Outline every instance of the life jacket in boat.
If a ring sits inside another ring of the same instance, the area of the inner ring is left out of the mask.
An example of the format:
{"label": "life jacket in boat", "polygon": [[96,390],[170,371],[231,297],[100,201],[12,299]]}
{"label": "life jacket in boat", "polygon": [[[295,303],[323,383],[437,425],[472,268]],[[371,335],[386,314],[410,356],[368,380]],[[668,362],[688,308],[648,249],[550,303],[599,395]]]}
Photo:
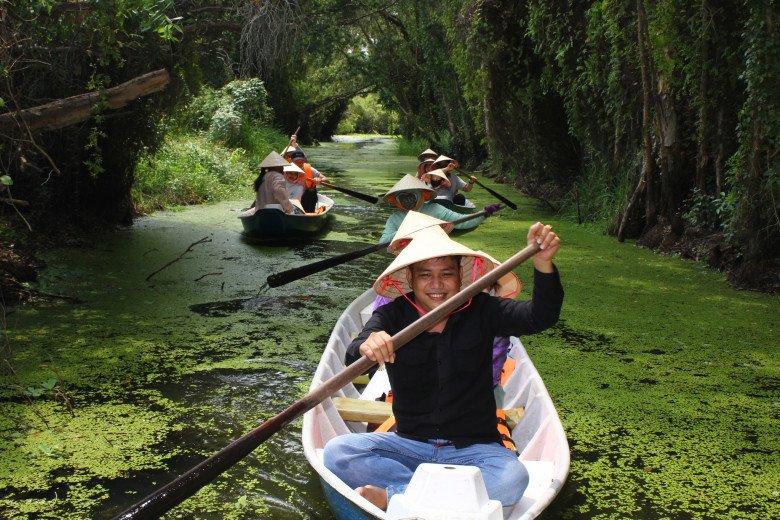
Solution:
{"label": "life jacket in boat", "polygon": [[497,429],[500,435],[502,445],[511,451],[517,452],[517,448],[512,438],[506,419],[506,412],[502,409],[498,408],[496,409],[497,423]]}
{"label": "life jacket in boat", "polygon": [[304,163],[302,167],[304,171],[305,177],[305,189],[311,189],[315,187],[314,178],[314,170],[312,166],[308,163]]}

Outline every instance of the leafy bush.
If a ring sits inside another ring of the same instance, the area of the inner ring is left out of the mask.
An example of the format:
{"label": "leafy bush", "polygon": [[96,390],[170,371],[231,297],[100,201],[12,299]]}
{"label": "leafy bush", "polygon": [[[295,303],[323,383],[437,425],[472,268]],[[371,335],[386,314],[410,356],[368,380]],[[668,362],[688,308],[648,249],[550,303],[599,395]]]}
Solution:
{"label": "leafy bush", "polygon": [[265,87],[259,79],[233,81],[219,90],[205,88],[194,98],[179,116],[160,125],[166,132],[164,143],[155,153],[142,158],[137,164],[132,194],[137,212],[148,212],[174,205],[194,204],[251,194],[251,186],[259,161],[273,149],[280,150],[287,144],[289,138],[267,124],[271,109],[267,108]]}
{"label": "leafy bush", "polygon": [[183,126],[203,130],[208,129],[215,139],[225,142],[238,137],[241,124],[246,121],[251,121],[267,123],[272,115],[272,110],[267,104],[267,92],[262,81],[256,78],[241,80],[234,80],[218,90],[203,88],[198,96],[194,97],[189,103],[180,118]]}
{"label": "leafy bush", "polygon": [[714,196],[703,193],[697,188],[694,188],[692,194],[688,200],[688,205],[689,209],[683,214],[683,218],[691,225],[705,230],[716,229],[722,226],[724,221],[730,221],[733,210],[733,200],[722,191],[719,196]]}
{"label": "leafy bush", "polygon": [[223,199],[249,192],[249,187],[254,177],[254,170],[242,148],[231,150],[211,142],[203,136],[191,135],[169,135],[154,155],[145,157],[137,163],[132,194],[137,211],[144,213],[164,208],[171,205],[185,205]]}
{"label": "leafy bush", "polygon": [[213,114],[209,128],[209,136],[213,141],[235,146],[240,140],[243,121],[241,115],[235,111],[231,106],[218,108]]}
{"label": "leafy bush", "polygon": [[236,80],[224,86],[220,91],[230,106],[245,119],[250,119],[262,122],[267,122],[271,114],[270,108],[267,104],[268,95],[262,80],[255,78],[243,80]]}

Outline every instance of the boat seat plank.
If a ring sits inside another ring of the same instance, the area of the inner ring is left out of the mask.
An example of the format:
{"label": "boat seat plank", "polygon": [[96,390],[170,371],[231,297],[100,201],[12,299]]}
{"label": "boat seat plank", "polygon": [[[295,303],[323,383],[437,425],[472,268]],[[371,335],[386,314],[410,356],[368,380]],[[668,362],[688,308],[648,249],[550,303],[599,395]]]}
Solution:
{"label": "boat seat plank", "polygon": [[[343,397],[334,397],[332,401],[342,419],[346,421],[361,422],[376,424],[381,424],[388,423],[388,427],[392,427],[393,423],[389,421],[392,416],[392,404],[387,402]],[[506,417],[507,424],[510,430],[514,429],[524,416],[524,408],[512,408],[504,410]]]}
{"label": "boat seat plank", "polygon": [[335,397],[333,402],[341,417],[346,421],[364,422],[378,424],[384,423],[392,414],[392,407],[391,403],[380,401],[357,399],[352,399],[341,397]]}

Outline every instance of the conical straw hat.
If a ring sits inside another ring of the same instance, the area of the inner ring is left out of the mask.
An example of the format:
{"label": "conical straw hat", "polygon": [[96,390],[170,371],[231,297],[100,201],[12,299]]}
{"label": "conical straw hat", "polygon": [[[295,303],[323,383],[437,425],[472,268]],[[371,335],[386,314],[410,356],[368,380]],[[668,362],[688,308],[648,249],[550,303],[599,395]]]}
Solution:
{"label": "conical straw hat", "polygon": [[435,159],[434,164],[434,166],[438,166],[441,162],[441,166],[445,166],[450,163],[454,161],[455,160],[444,155],[440,155]]}
{"label": "conical straw hat", "polygon": [[284,173],[290,172],[294,172],[298,174],[300,174],[304,173],[304,170],[303,170],[294,163],[287,163],[283,168]]}
{"label": "conical straw hat", "polygon": [[460,262],[462,286],[468,285],[473,281],[495,268],[499,263],[484,253],[473,250],[453,240],[439,229],[433,228],[419,231],[412,240],[378,278],[373,285],[374,290],[380,295],[391,299],[411,291],[407,278],[407,269],[413,264],[434,258],[449,256],[461,256]]}
{"label": "conical straw hat", "polygon": [[[516,274],[510,271],[499,279],[494,286],[494,290],[490,293],[498,297],[513,299],[517,297],[522,290],[523,286],[522,282]],[[493,262],[497,266],[501,264],[495,258],[488,254],[481,251],[476,252],[485,256]]]}
{"label": "conical straw hat", "polygon": [[423,161],[423,159],[430,157],[431,159],[436,158],[439,154],[431,149],[429,148],[421,152],[418,156],[418,160]]}
{"label": "conical straw hat", "polygon": [[442,180],[449,180],[446,174],[443,170],[439,168],[440,169],[435,169],[425,173],[424,175],[426,175],[440,178]]}
{"label": "conical straw hat", "polygon": [[266,168],[283,167],[289,164],[280,154],[275,151],[273,151],[267,155],[260,164],[260,168]]}
{"label": "conical straw hat", "polygon": [[410,175],[406,174],[383,196],[386,201],[389,196],[402,191],[417,190],[423,190],[423,193],[428,192],[432,195],[433,191],[432,188],[420,180]]}
{"label": "conical straw hat", "polygon": [[455,226],[450,223],[410,209],[407,213],[387,249],[393,254],[399,254],[402,249],[420,232],[424,230],[433,230],[440,229],[446,234],[450,233]]}
{"label": "conical straw hat", "polygon": [[294,146],[288,145],[283,150],[281,154],[283,156],[296,150],[298,149]]}

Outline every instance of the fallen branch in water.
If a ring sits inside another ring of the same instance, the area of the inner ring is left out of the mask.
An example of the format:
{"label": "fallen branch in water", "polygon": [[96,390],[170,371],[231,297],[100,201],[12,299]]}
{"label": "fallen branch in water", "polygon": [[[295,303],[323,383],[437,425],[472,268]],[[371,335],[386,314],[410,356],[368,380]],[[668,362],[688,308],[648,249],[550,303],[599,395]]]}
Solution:
{"label": "fallen branch in water", "polygon": [[171,265],[177,262],[183,258],[188,252],[191,252],[193,247],[197,245],[203,243],[210,242],[213,240],[208,237],[204,237],[199,240],[193,243],[182,253],[178,257],[162,266],[162,267],[148,275],[145,280],[148,282],[151,278]]}

